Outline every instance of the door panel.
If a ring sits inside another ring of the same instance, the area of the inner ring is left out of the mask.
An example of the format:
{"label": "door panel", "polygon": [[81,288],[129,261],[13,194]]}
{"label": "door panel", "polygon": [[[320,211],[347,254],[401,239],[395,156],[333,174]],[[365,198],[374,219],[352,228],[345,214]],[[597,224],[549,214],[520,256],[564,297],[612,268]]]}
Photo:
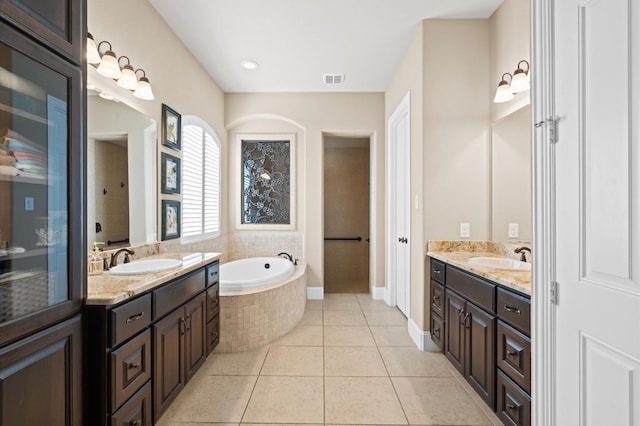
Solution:
{"label": "door panel", "polygon": [[556,407],[556,425],[640,424],[640,334],[636,331],[640,318],[640,146],[639,140],[640,80],[640,9],[638,3],[630,0],[555,1],[555,114],[559,118],[556,149],[556,265],[558,288],[555,361]]}
{"label": "door panel", "polygon": [[153,325],[152,329],[154,350],[153,355],[153,373],[154,419],[158,419],[171,402],[185,386],[184,357],[185,353],[183,336],[185,328],[184,315],[184,308],[180,307]]}
{"label": "door panel", "polygon": [[465,300],[457,294],[446,289],[445,298],[445,313],[446,311],[445,326],[447,331],[445,335],[445,355],[460,373],[464,374],[464,326],[461,320],[464,310]]}
{"label": "door panel", "polygon": [[206,358],[206,317],[205,312],[206,298],[205,294],[200,295],[186,305],[187,319],[187,323],[188,329],[186,335],[185,347],[186,351],[185,357],[186,361],[185,367],[186,371],[186,381],[190,379],[204,362]]}
{"label": "door panel", "polygon": [[495,407],[495,376],[496,372],[495,351],[496,343],[495,339],[496,323],[496,318],[485,312],[470,302],[466,302],[466,311],[464,324],[466,331],[466,350],[465,375],[472,386],[493,410]]}

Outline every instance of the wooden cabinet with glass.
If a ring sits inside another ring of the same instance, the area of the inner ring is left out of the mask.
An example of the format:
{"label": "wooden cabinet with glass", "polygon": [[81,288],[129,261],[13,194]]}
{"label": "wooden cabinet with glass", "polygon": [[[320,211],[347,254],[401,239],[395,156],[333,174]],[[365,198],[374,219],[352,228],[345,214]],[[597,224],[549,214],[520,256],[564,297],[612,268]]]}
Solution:
{"label": "wooden cabinet with glass", "polygon": [[[81,49],[84,26],[84,1],[74,0],[75,10],[68,9],[60,2],[10,1],[0,0],[0,411],[7,424],[40,424],[37,418],[47,419],[47,424],[82,425],[82,315],[84,262],[83,189],[84,175],[83,112],[84,108]],[[52,23],[43,18],[52,19],[64,28],[57,36],[66,40],[66,48],[43,29]]]}

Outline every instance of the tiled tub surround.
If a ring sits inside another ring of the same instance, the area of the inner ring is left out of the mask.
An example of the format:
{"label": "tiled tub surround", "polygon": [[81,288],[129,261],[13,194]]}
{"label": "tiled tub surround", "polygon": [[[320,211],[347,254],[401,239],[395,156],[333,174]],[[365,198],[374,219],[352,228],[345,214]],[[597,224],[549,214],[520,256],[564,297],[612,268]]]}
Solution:
{"label": "tiled tub surround", "polygon": [[263,288],[238,291],[220,291],[220,341],[214,353],[232,353],[246,351],[268,344],[286,334],[298,325],[304,314],[306,302],[306,265],[298,265],[292,276],[284,281]]}
{"label": "tiled tub surround", "polygon": [[299,259],[300,262],[304,262],[303,257],[303,234],[298,232],[278,231],[240,231],[229,234],[228,249],[228,261],[254,257],[266,257],[275,256],[281,252],[286,252],[292,255],[294,259]]}
{"label": "tiled tub surround", "polygon": [[530,296],[531,292],[531,271],[494,270],[482,268],[469,263],[469,259],[480,256],[493,257],[506,257],[519,259],[519,254],[514,253],[514,249],[523,245],[530,247],[530,244],[510,244],[487,241],[429,241],[427,256],[434,258],[495,282]]}
{"label": "tiled tub surround", "polygon": [[[148,257],[144,259],[165,258],[182,260],[182,265],[178,268],[167,271],[137,275],[126,275],[120,276],[112,275],[107,271],[100,275],[88,277],[87,296],[86,303],[90,305],[111,305],[119,303],[190,272],[208,264],[221,257],[221,253],[178,253],[172,254],[167,253]],[[141,258],[136,255],[133,260]]]}

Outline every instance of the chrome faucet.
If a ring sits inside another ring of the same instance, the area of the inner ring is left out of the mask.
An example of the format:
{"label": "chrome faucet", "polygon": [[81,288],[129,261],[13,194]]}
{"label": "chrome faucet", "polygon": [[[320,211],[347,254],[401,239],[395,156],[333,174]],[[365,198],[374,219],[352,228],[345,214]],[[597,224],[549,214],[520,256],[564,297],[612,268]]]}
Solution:
{"label": "chrome faucet", "polygon": [[522,246],[515,249],[514,252],[518,254],[519,252],[520,256],[520,261],[525,262],[527,262],[526,253],[524,252],[529,252],[529,254],[531,254],[531,250],[530,248],[525,246]]}
{"label": "chrome faucet", "polygon": [[294,259],[293,259],[292,255],[285,252],[282,252],[278,254],[278,257],[282,257],[284,255],[287,259],[293,263],[294,263]]}
{"label": "chrome faucet", "polygon": [[130,256],[130,255],[134,255],[135,253],[132,249],[126,248],[121,248],[111,255],[110,268],[117,266],[117,259],[120,253],[125,252],[124,263],[128,263],[131,261]]}

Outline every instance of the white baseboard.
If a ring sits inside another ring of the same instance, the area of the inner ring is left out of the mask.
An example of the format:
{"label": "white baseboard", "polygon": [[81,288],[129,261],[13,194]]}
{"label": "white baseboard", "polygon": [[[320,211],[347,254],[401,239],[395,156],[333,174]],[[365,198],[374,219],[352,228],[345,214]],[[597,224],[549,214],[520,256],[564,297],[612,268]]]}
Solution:
{"label": "white baseboard", "polygon": [[307,299],[310,300],[320,300],[324,299],[324,288],[322,287],[307,287]]}
{"label": "white baseboard", "polygon": [[385,297],[386,287],[372,287],[371,291],[371,295],[374,300],[385,300]]}
{"label": "white baseboard", "polygon": [[425,331],[420,329],[421,328],[410,317],[408,320],[408,331],[411,338],[420,351],[434,352],[438,349],[431,339],[429,331]]}

